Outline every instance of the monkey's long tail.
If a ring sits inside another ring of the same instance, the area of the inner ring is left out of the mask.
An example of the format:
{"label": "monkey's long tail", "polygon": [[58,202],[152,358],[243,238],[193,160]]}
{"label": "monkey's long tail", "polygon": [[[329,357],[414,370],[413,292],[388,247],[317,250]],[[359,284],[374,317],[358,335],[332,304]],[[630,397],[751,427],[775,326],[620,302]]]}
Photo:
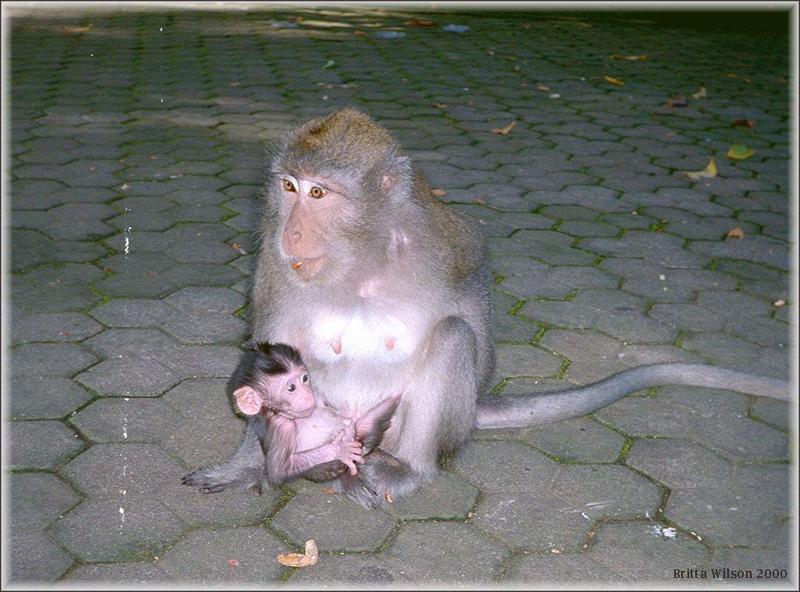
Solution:
{"label": "monkey's long tail", "polygon": [[681,385],[725,389],[750,394],[788,400],[790,396],[790,387],[787,381],[738,372],[712,366],[696,364],[672,363],[647,365],[625,370],[594,383],[581,387],[553,393],[483,397],[478,402],[475,427],[479,429],[525,427],[556,422],[581,416],[605,407],[631,393],[656,386]]}

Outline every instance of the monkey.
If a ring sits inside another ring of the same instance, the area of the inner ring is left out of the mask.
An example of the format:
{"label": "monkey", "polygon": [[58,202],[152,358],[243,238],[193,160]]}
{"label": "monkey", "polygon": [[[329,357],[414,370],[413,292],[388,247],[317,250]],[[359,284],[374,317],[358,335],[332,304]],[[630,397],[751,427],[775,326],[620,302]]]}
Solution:
{"label": "monkey", "polygon": [[245,353],[231,380],[235,404],[242,413],[248,416],[262,415],[267,425],[265,443],[266,481],[272,486],[300,477],[324,481],[335,478],[348,469],[351,476],[357,473],[356,463],[363,463],[363,455],[368,454],[378,445],[400,400],[399,394],[383,400],[358,418],[349,417],[326,405],[312,391],[308,374],[298,350],[284,344],[257,343]]}
{"label": "monkey", "polygon": [[[437,475],[439,455],[458,449],[476,428],[521,427],[564,420],[590,413],[638,390],[670,384],[703,386],[782,398],[789,397],[787,382],[698,364],[656,364],[626,370],[594,384],[557,393],[496,398],[488,396],[495,356],[491,328],[491,281],[485,247],[479,229],[440,201],[388,131],[362,112],[349,108],[307,122],[286,137],[272,159],[264,193],[265,207],[259,230],[261,240],[252,289],[252,341],[286,342],[301,352],[318,390],[333,407],[354,416],[386,399],[398,387],[404,394],[380,445],[386,456],[365,457],[357,476],[364,487],[353,487],[344,492],[363,507],[380,507],[386,494],[396,497],[409,493]],[[208,491],[251,487],[263,474],[262,429],[251,420],[238,450],[227,464],[194,471],[184,481]]]}

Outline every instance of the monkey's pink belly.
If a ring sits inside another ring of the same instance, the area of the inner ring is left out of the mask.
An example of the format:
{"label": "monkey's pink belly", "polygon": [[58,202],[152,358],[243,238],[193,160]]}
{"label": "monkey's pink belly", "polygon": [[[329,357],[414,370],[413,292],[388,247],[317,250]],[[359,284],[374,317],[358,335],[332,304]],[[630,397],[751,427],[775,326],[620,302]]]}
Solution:
{"label": "monkey's pink belly", "polygon": [[345,440],[354,440],[354,420],[340,413],[329,407],[318,407],[310,417],[296,420],[297,428],[297,451],[300,452],[318,447],[328,443],[343,430],[345,430]]}

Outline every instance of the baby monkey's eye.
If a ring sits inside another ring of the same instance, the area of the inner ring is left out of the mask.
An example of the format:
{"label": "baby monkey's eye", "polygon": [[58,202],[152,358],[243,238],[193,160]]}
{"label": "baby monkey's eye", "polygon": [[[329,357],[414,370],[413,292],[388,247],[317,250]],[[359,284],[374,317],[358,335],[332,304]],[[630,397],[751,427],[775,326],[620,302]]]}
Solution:
{"label": "baby monkey's eye", "polygon": [[294,392],[296,389],[296,385],[293,383],[292,383],[288,385],[287,390],[290,392]]}
{"label": "baby monkey's eye", "polygon": [[318,199],[322,198],[325,194],[325,190],[317,186],[313,186],[310,190],[309,192],[309,196],[313,198]]}
{"label": "baby monkey's eye", "polygon": [[301,381],[304,383],[307,383],[309,379],[307,374],[305,374],[301,377]]}
{"label": "baby monkey's eye", "polygon": [[296,188],[295,185],[292,180],[288,179],[283,179],[282,182],[282,186],[284,191],[291,192],[296,192]]}

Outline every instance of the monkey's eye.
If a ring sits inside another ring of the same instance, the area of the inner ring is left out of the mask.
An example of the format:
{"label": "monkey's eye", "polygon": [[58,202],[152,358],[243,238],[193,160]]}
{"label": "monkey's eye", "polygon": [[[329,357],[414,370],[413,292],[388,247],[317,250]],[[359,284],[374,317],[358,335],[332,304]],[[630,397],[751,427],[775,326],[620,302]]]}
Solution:
{"label": "monkey's eye", "polygon": [[292,383],[288,385],[287,390],[290,392],[294,392],[296,389],[296,385],[293,383]]}
{"label": "monkey's eye", "polygon": [[293,181],[289,179],[282,179],[282,187],[284,191],[289,192],[296,192],[297,190],[295,185]]}
{"label": "monkey's eye", "polygon": [[325,196],[325,190],[317,186],[313,186],[310,190],[309,192],[309,196],[315,199],[319,199]]}
{"label": "monkey's eye", "polygon": [[307,374],[305,374],[301,377],[301,381],[304,383],[307,383],[309,379]]}

